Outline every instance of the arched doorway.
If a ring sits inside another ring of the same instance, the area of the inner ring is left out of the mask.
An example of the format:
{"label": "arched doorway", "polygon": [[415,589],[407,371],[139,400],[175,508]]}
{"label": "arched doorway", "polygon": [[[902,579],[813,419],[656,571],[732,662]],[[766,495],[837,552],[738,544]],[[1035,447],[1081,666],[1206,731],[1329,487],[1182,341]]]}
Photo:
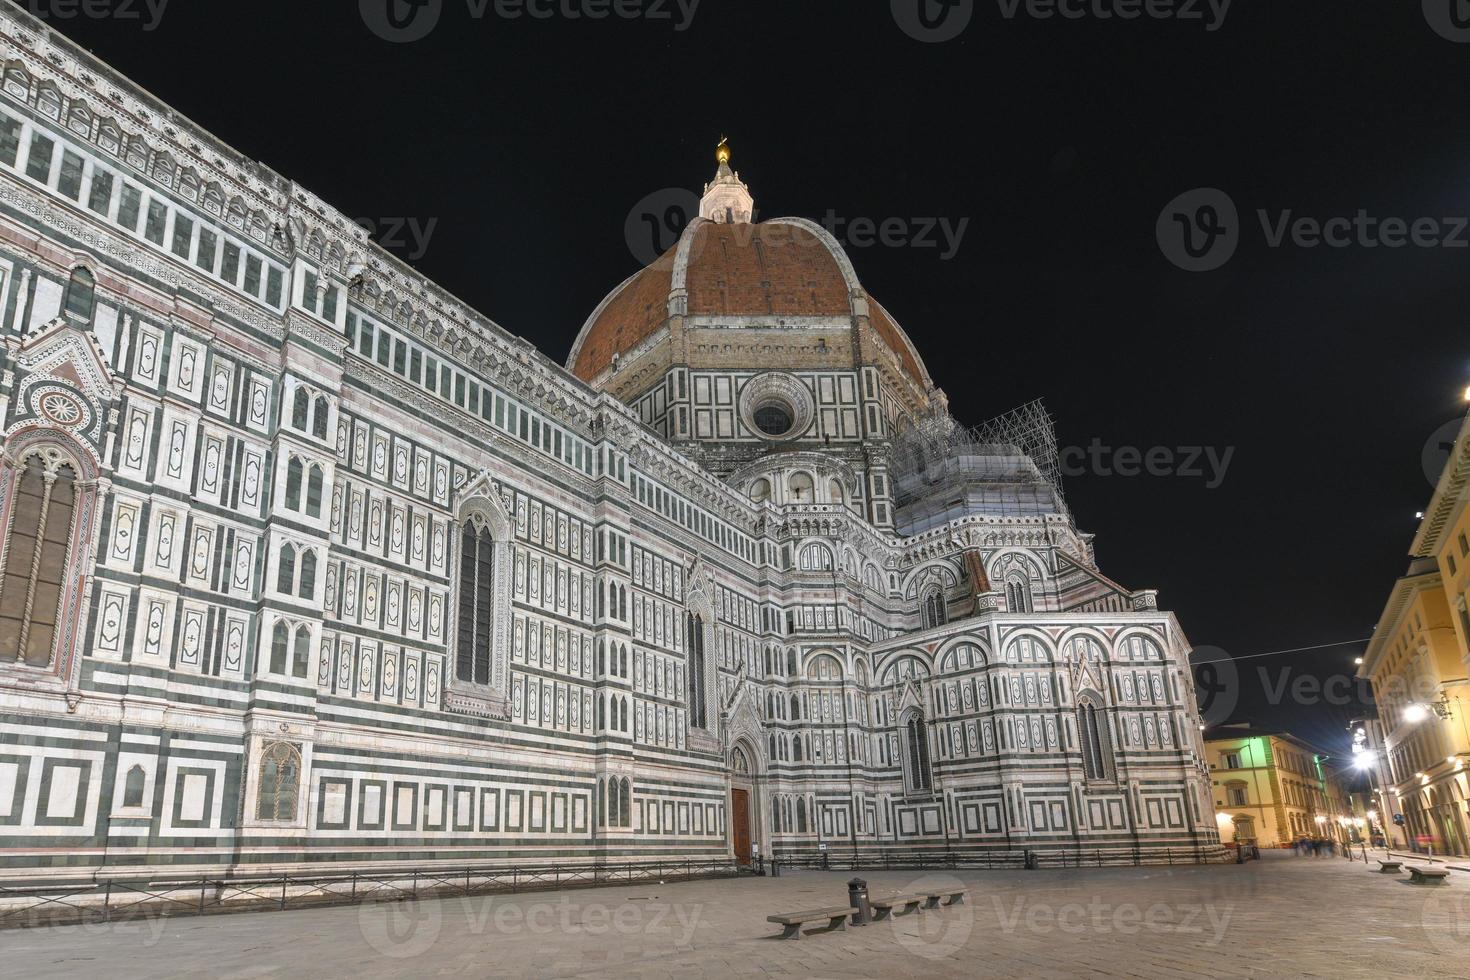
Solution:
{"label": "arched doorway", "polygon": [[727,842],[734,859],[741,865],[750,865],[755,848],[760,846],[760,803],[758,793],[757,753],[747,740],[741,738],[732,749],[729,760],[729,780],[730,784],[727,829]]}

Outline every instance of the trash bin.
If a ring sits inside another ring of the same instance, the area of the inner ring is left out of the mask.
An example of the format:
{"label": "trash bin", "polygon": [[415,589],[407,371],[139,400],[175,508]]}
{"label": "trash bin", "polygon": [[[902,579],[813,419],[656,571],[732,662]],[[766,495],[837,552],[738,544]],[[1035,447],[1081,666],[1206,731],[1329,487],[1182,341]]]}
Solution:
{"label": "trash bin", "polygon": [[848,905],[858,910],[852,917],[852,924],[856,926],[867,925],[871,920],[871,909],[867,882],[859,878],[854,878],[848,882]]}

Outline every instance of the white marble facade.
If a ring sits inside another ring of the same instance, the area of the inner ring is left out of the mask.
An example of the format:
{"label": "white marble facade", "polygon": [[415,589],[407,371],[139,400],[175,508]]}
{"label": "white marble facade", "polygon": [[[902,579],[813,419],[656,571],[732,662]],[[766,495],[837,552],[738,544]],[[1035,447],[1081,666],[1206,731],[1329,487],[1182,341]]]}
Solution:
{"label": "white marble facade", "polygon": [[[907,530],[889,471],[889,432],[944,405],[916,369],[900,378],[884,339],[860,339],[846,369],[824,361],[826,320],[797,324],[813,360],[734,344],[703,357],[699,331],[730,328],[689,315],[680,352],[665,351],[669,330],[583,381],[379,249],[340,212],[184,120],[41,23],[8,5],[0,13],[0,420],[0,521],[0,863],[10,875],[90,873],[104,864],[223,868],[319,864],[561,862],[734,855],[735,822],[767,853],[876,848],[1180,850],[1217,840],[1183,634],[1149,592],[1125,592],[1102,575],[1064,506],[1028,514],[973,513]],[[774,397],[804,434],[776,443],[749,434]],[[732,786],[749,809],[731,814]]]}

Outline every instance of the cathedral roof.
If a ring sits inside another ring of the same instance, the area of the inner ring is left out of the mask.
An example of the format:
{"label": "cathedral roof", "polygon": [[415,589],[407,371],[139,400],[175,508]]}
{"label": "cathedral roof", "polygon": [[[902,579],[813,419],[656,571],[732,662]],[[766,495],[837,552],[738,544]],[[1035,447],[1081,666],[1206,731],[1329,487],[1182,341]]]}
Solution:
{"label": "cathedral roof", "polygon": [[899,369],[922,391],[932,386],[926,369],[901,326],[863,289],[843,248],[824,227],[801,218],[781,218],[752,223],[753,202],[746,187],[729,168],[727,151],[714,181],[707,185],[700,216],[689,223],[675,246],[613,290],[586,321],[568,357],[566,368],[584,381],[593,382],[609,368],[657,336],[674,315],[699,324],[702,317],[726,327],[800,328],[806,318],[813,326],[854,325],[861,317],[876,340],[896,359]]}

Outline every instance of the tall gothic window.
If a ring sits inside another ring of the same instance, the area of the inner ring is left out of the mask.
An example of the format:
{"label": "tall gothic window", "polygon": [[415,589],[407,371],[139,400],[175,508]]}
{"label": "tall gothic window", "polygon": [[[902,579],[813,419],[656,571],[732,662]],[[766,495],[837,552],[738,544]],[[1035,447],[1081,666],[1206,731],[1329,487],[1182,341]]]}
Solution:
{"label": "tall gothic window", "polygon": [[476,520],[466,520],[462,529],[458,598],[458,641],[456,665],[456,675],[459,680],[482,685],[489,685],[491,667],[494,552],[495,545],[488,526]]}
{"label": "tall gothic window", "polygon": [[292,427],[304,432],[307,428],[310,409],[310,393],[303,387],[297,387],[293,400]]}
{"label": "tall gothic window", "polygon": [[921,604],[921,623],[923,629],[930,629],[945,625],[947,618],[947,611],[942,588],[934,586],[924,594]]}
{"label": "tall gothic window", "polygon": [[1110,779],[1113,751],[1105,717],[1089,698],[1079,702],[1077,713],[1078,732],[1085,776],[1090,779]]}
{"label": "tall gothic window", "polygon": [[95,305],[95,279],[91,272],[82,266],[73,270],[66,292],[65,303],[66,313],[84,322],[91,322]]}
{"label": "tall gothic window", "polygon": [[905,781],[910,792],[929,792],[933,784],[927,740],[926,722],[923,713],[915,708],[905,715],[902,723]]}
{"label": "tall gothic window", "polygon": [[50,467],[38,452],[22,463],[4,556],[3,576],[0,580],[0,662],[17,662],[44,668],[51,662],[64,591],[64,579],[77,495],[77,470],[67,461]]}
{"label": "tall gothic window", "polygon": [[299,458],[293,457],[288,461],[285,500],[286,508],[295,511],[300,511],[301,487],[303,476],[303,465]]}
{"label": "tall gothic window", "polygon": [[1032,600],[1029,584],[1022,578],[1015,575],[1007,579],[1005,586],[1007,602],[1007,611],[1028,613],[1033,611]]}
{"label": "tall gothic window", "polygon": [[144,806],[144,792],[146,777],[144,771],[140,765],[134,765],[129,769],[125,781],[123,806],[131,808]]}
{"label": "tall gothic window", "polygon": [[293,744],[277,741],[266,748],[260,763],[256,814],[257,820],[280,821],[294,821],[296,817],[301,763],[299,754]]}
{"label": "tall gothic window", "polygon": [[705,682],[705,659],[703,617],[689,612],[686,616],[687,630],[687,648],[689,655],[689,701],[690,723],[693,727],[703,729],[708,728]]}

